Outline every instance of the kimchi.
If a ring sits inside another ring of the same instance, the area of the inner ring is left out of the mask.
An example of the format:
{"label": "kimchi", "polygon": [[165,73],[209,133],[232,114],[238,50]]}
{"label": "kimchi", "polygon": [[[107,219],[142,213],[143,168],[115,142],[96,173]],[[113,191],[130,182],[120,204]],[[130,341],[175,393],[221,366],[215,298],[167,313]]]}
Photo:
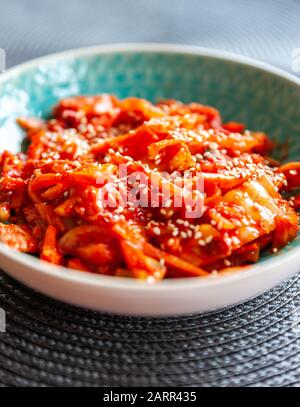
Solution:
{"label": "kimchi", "polygon": [[19,117],[18,123],[25,131],[29,146],[25,153],[14,154],[5,150],[0,156],[0,240],[12,248],[22,252],[33,254],[50,263],[86,272],[142,279],[152,282],[166,278],[205,276],[215,272],[226,272],[258,261],[262,252],[268,250],[275,253],[295,238],[298,232],[298,210],[300,206],[300,162],[280,163],[269,157],[275,146],[265,133],[246,129],[245,125],[234,121],[223,123],[220,113],[212,107],[195,103],[185,104],[171,99],[154,104],[138,98],[119,99],[105,94],[96,96],[80,96],[63,99],[54,108],[51,120]]}

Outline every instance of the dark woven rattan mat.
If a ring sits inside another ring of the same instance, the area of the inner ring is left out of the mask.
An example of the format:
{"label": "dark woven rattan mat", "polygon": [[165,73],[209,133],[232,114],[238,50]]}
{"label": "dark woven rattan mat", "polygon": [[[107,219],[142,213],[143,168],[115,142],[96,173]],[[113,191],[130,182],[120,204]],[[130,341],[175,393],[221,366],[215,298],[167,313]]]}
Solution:
{"label": "dark woven rattan mat", "polygon": [[41,296],[22,286],[2,273],[0,277],[0,305],[7,313],[7,333],[0,333],[0,382],[5,385],[34,386],[38,385],[59,386],[96,386],[119,385],[123,386],[170,385],[221,386],[284,386],[300,384],[300,339],[295,312],[300,304],[300,280],[298,276],[250,302],[215,313],[174,318],[143,318],[123,317],[86,311],[65,305]]}
{"label": "dark woven rattan mat", "polygon": [[[297,310],[300,305],[300,277],[296,277],[254,300],[226,310],[209,314],[163,319],[130,318],[89,312],[64,305],[26,289],[0,272],[0,305],[7,313],[7,333],[0,333],[0,385],[19,386],[136,385],[257,386],[285,386],[300,385],[300,333],[295,327],[300,316]],[[232,51],[261,59],[291,71],[292,49],[300,47],[300,33],[299,26],[300,4],[299,0],[252,0],[163,0],[75,0],[69,1],[0,0],[0,47],[6,50],[8,67],[44,54],[64,49],[103,43],[149,41],[187,43]]]}

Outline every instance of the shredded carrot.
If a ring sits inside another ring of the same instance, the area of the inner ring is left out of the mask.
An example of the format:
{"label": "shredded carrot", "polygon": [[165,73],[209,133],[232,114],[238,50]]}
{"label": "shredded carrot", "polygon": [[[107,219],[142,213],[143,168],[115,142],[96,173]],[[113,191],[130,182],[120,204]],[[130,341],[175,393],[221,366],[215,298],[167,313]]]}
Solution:
{"label": "shredded carrot", "polygon": [[49,225],[46,230],[44,238],[41,252],[40,257],[43,260],[45,260],[51,263],[59,265],[62,261],[62,254],[59,249],[57,243],[57,230],[54,226],[50,225]]}

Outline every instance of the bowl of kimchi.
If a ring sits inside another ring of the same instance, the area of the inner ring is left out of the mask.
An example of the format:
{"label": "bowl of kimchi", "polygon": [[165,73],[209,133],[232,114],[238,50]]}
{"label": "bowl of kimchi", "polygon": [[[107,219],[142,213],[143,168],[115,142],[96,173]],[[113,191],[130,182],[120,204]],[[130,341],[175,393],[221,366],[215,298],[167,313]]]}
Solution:
{"label": "bowl of kimchi", "polygon": [[41,58],[13,68],[0,76],[0,267],[9,275],[32,288],[61,301],[96,310],[135,315],[175,315],[213,310],[245,301],[275,286],[298,271],[300,262],[298,211],[300,206],[300,81],[296,77],[260,62],[228,53],[186,46],[147,44],[127,44],[73,50]]}

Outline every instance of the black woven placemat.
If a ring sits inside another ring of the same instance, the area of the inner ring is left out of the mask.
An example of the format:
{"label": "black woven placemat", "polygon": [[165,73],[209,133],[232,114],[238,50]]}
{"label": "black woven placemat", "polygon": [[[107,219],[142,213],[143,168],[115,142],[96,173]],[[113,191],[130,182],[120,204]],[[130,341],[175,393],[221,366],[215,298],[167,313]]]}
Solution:
{"label": "black woven placemat", "polygon": [[[254,300],[226,310],[209,314],[163,319],[130,318],[90,312],[64,305],[29,290],[0,272],[0,305],[7,313],[7,333],[0,333],[0,385],[19,386],[136,385],[257,386],[285,386],[300,385],[300,333],[296,326],[300,318],[300,277],[297,276]],[[252,0],[163,0],[83,0],[40,2],[33,0],[11,0],[0,5],[0,48],[6,49],[7,65],[11,66],[38,56],[65,49],[103,43],[148,41],[186,43],[232,51],[261,59],[291,71],[292,49],[300,47],[299,15],[300,0]]]}
{"label": "black woven placemat", "polygon": [[290,386],[300,384],[300,338],[295,311],[300,304],[300,275],[294,278],[254,300],[219,312],[175,318],[136,318],[96,313],[68,306],[33,292],[1,273],[0,278],[0,305],[7,313],[7,333],[0,333],[0,382],[4,385],[15,386],[145,386],[149,385],[228,386]]}

